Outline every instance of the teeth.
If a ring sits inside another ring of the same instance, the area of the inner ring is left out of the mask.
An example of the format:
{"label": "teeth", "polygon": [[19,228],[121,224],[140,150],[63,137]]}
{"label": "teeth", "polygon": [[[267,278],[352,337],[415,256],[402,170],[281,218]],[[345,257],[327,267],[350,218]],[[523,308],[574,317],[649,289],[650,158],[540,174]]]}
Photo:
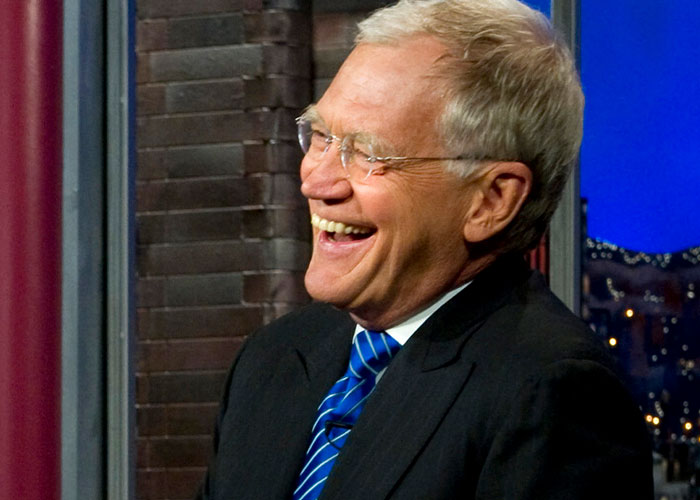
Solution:
{"label": "teeth", "polygon": [[364,227],[357,227],[340,222],[326,220],[314,213],[311,217],[311,222],[312,226],[316,227],[322,231],[335,232],[348,235],[349,234],[365,234],[371,232],[371,229]]}

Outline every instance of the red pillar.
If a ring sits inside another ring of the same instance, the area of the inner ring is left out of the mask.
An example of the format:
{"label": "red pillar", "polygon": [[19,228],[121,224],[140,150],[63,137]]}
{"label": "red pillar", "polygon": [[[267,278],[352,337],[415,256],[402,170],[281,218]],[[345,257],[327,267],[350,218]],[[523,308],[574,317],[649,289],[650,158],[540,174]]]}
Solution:
{"label": "red pillar", "polygon": [[52,500],[60,497],[60,286],[62,135],[62,0],[0,0],[0,500]]}

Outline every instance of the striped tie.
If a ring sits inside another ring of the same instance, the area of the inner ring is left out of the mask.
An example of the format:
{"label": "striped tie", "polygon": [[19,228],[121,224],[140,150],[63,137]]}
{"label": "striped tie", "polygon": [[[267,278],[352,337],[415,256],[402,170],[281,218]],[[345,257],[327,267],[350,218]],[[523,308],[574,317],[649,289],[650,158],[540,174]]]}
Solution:
{"label": "striped tie", "polygon": [[312,428],[311,441],[306,454],[305,463],[299,477],[293,500],[314,500],[318,498],[334,463],[353,425],[357,419],[367,399],[374,388],[379,377],[392,358],[400,348],[400,344],[384,332],[365,331],[358,334],[354,339],[347,371],[332,387],[318,408],[316,420]]}

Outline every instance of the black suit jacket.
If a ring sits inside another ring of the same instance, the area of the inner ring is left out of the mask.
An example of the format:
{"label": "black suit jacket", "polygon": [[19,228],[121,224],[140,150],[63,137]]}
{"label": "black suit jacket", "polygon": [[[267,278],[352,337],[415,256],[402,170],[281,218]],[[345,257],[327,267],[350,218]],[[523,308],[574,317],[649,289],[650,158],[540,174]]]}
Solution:
{"label": "black suit jacket", "polygon": [[[437,311],[414,334],[391,363],[357,421],[325,485],[321,499],[363,500],[386,499],[597,499],[652,499],[651,454],[640,413],[616,376],[606,352],[581,321],[569,312],[549,291],[539,274],[530,272],[520,259],[503,259],[479,275],[473,283]],[[250,337],[235,362],[228,379],[215,433],[215,453],[198,498],[222,500],[290,498],[303,462],[316,409],[327,391],[346,369],[354,326],[347,314],[324,304],[314,304],[272,323]]]}

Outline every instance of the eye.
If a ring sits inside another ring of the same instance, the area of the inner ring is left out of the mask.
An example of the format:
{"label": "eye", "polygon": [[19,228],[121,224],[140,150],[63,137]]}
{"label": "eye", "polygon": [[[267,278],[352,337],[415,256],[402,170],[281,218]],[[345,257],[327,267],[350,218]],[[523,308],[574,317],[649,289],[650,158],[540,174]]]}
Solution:
{"label": "eye", "polygon": [[311,148],[313,148],[321,150],[325,150],[332,141],[332,137],[326,133],[320,130],[316,129],[311,129],[310,134],[310,142]]}
{"label": "eye", "polygon": [[353,146],[353,161],[357,166],[361,170],[368,173],[381,167],[381,162],[377,161],[377,157],[371,144],[368,144],[360,142],[355,142]]}
{"label": "eye", "polygon": [[374,158],[372,147],[370,145],[358,142],[354,142],[353,146],[356,156],[364,157],[365,161],[374,161],[370,159]]}

